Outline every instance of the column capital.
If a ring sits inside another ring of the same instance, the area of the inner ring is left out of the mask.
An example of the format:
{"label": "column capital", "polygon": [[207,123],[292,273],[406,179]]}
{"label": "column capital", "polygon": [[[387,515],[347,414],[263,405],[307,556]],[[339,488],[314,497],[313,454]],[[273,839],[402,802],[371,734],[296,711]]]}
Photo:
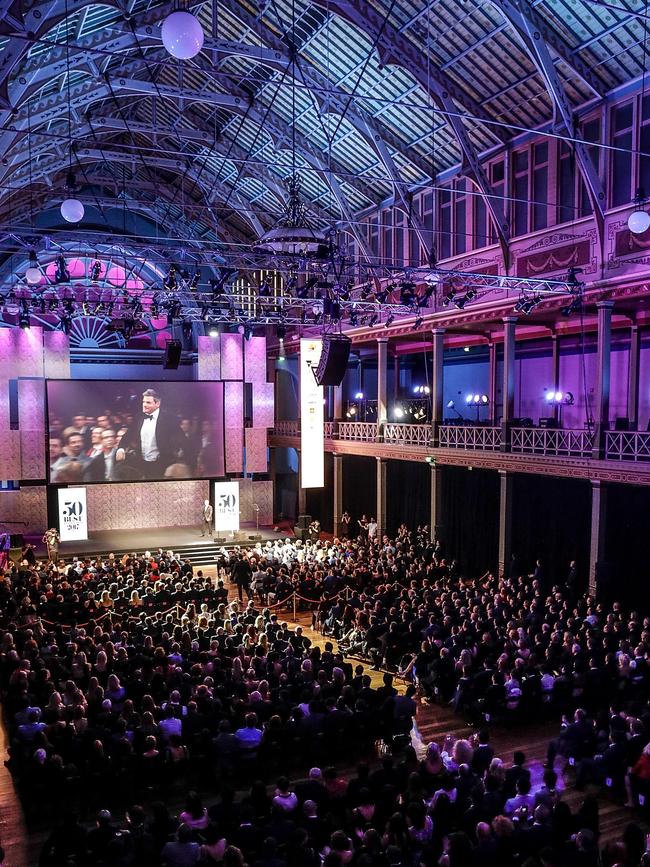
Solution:
{"label": "column capital", "polygon": [[611,310],[614,306],[615,302],[612,300],[601,300],[596,303],[596,309],[609,309]]}
{"label": "column capital", "polygon": [[376,339],[377,343],[388,343],[389,337],[384,335],[385,336],[377,336]]}
{"label": "column capital", "polygon": [[430,330],[433,336],[437,336],[446,334],[447,329],[444,327],[436,327]]}
{"label": "column capital", "polygon": [[515,324],[519,321],[519,317],[515,315],[509,315],[502,317],[502,322],[505,324]]}

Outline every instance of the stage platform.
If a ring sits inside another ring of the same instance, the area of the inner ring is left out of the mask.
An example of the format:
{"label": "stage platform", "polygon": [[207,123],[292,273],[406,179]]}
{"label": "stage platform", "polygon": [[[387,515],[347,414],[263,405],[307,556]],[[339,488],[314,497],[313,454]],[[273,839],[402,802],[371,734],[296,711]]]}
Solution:
{"label": "stage platform", "polygon": [[[200,529],[195,526],[189,527],[168,527],[152,529],[119,530],[94,532],[88,540],[60,543],[60,556],[67,560],[74,556],[92,557],[113,552],[117,557],[127,553],[139,553],[160,548],[171,549],[185,559],[189,559],[195,566],[206,566],[215,564],[218,551],[223,546],[229,549],[238,546],[252,546],[259,538],[263,542],[286,538],[294,533],[284,526],[277,533],[272,527],[245,526],[236,534],[210,538],[201,536]],[[38,557],[45,555],[45,549],[39,539],[36,552]],[[26,539],[35,544],[35,540]]]}

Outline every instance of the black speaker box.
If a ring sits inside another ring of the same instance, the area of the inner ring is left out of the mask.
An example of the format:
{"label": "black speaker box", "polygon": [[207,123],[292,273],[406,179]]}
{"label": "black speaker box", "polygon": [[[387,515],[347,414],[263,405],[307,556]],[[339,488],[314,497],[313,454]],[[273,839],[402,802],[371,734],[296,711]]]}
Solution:
{"label": "black speaker box", "polygon": [[557,429],[560,427],[559,420],[553,417],[540,417],[539,422],[539,427],[542,429]]}
{"label": "black speaker box", "polygon": [[299,515],[297,521],[297,526],[302,529],[307,529],[312,521],[312,515]]}
{"label": "black speaker box", "polygon": [[326,335],[323,339],[322,350],[318,365],[314,372],[318,385],[337,386],[341,384],[347,368],[351,345],[351,339],[344,335]]}
{"label": "black speaker box", "polygon": [[630,421],[629,417],[618,417],[615,420],[614,431],[630,431]]}
{"label": "black speaker box", "polygon": [[298,539],[304,543],[309,540],[309,530],[305,528],[302,528],[298,526],[294,526],[294,536]]}
{"label": "black speaker box", "polygon": [[24,539],[23,534],[10,534],[10,548],[21,548],[24,544]]}
{"label": "black speaker box", "polygon": [[166,369],[177,369],[181,360],[182,344],[180,340],[167,340],[166,345],[163,367]]}

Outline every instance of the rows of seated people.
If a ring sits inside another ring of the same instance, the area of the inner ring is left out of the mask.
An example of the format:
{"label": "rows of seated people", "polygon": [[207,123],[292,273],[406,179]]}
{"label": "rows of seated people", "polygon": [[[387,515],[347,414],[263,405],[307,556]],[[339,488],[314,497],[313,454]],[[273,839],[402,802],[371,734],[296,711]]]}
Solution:
{"label": "rows of seated people", "polygon": [[[74,806],[85,819],[92,810],[107,809],[117,815],[125,804],[147,803],[193,786],[205,792],[261,774],[295,774],[307,764],[346,760],[367,750],[378,738],[406,744],[416,710],[415,693],[451,703],[481,724],[512,713],[524,719],[540,705],[570,713],[577,704],[594,733],[588,749],[576,754],[569,719],[550,746],[549,763],[559,754],[576,767],[579,784],[595,782],[622,791],[639,805],[649,776],[646,661],[648,622],[615,606],[611,612],[528,578],[463,580],[426,536],[403,531],[396,539],[301,546],[286,543],[242,552],[253,576],[263,573],[296,587],[310,575],[320,604],[316,619],[378,666],[398,667],[414,681],[400,697],[388,673],[381,688],[374,690],[361,665],[354,668],[328,642],[322,651],[263,605],[257,587],[251,582],[248,604],[226,603],[228,592],[169,554],[75,563],[63,572],[43,564],[11,570],[0,581],[3,635],[0,644],[0,683],[11,742],[10,763],[29,815],[58,820],[64,807]],[[461,853],[478,841],[476,828],[461,822],[458,808],[450,825],[435,812],[430,794],[423,798],[428,846],[398,855],[390,847],[385,813],[377,828],[383,854],[374,863],[463,863]],[[510,828],[512,864],[522,864],[527,851],[516,842],[532,820],[528,811],[501,821],[502,805],[485,818],[486,843],[494,844],[499,828]],[[356,806],[346,803],[344,828],[351,850],[324,842],[313,849],[333,865],[363,858],[363,837],[348,823]],[[442,777],[451,794],[469,765],[487,792],[491,775],[477,772],[473,754],[446,747]],[[266,857],[266,823],[259,827],[252,850],[217,825],[224,860],[242,857],[251,863]],[[395,804],[409,835],[411,792],[397,792]],[[208,841],[189,839],[182,820],[176,844],[201,844],[180,850],[199,854]],[[290,841],[270,834],[281,858],[289,859]],[[156,863],[189,863],[158,854]],[[591,864],[582,853],[568,864]],[[322,775],[334,787],[335,770]],[[416,770],[408,746],[405,763]],[[608,751],[625,740],[626,751]],[[150,596],[153,607],[138,604]],[[474,800],[459,802],[470,810]],[[610,703],[615,712],[601,714]]]}
{"label": "rows of seated people", "polygon": [[419,759],[413,748],[407,748],[399,759],[387,757],[371,766],[363,761],[346,780],[332,768],[313,767],[307,776],[293,782],[282,772],[270,784],[255,779],[236,796],[233,786],[223,785],[205,801],[195,792],[188,792],[184,809],[174,816],[161,800],[144,809],[137,803],[120,812],[102,808],[91,823],[80,823],[75,814],[65,810],[42,848],[40,867],[93,864],[99,867],[215,867],[343,867],[611,867],[647,867],[646,837],[639,824],[629,823],[618,841],[599,846],[600,822],[598,801],[590,794],[572,812],[555,772],[549,769],[535,786],[524,754],[516,752],[511,763],[496,757],[484,731],[474,739],[430,743]]}

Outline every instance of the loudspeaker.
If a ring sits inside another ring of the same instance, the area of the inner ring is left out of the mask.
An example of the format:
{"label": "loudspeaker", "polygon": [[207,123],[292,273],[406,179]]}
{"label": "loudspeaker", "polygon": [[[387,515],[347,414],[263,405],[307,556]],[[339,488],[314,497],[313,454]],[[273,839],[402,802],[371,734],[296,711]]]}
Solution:
{"label": "loudspeaker", "polygon": [[539,429],[557,429],[560,427],[559,420],[553,417],[540,417],[539,422]]}
{"label": "loudspeaker", "polygon": [[312,515],[299,515],[297,521],[297,526],[302,529],[307,529],[312,521]]}
{"label": "loudspeaker", "polygon": [[181,360],[182,344],[180,340],[167,340],[163,365],[164,369],[177,369]]}
{"label": "loudspeaker", "polygon": [[263,535],[259,534],[248,535],[248,541],[256,542],[258,541],[262,541],[262,536]]}
{"label": "loudspeaker", "polygon": [[615,424],[614,431],[630,431],[630,422],[629,417],[617,417],[615,420]]}
{"label": "loudspeaker", "polygon": [[305,528],[302,528],[298,526],[294,526],[294,536],[298,539],[304,543],[309,540],[309,530]]}
{"label": "loudspeaker", "polygon": [[24,544],[24,539],[23,534],[10,534],[10,548],[21,548]]}
{"label": "loudspeaker", "polygon": [[340,385],[346,372],[351,345],[351,339],[344,335],[326,335],[323,339],[322,353],[314,373],[318,385],[336,386]]}

